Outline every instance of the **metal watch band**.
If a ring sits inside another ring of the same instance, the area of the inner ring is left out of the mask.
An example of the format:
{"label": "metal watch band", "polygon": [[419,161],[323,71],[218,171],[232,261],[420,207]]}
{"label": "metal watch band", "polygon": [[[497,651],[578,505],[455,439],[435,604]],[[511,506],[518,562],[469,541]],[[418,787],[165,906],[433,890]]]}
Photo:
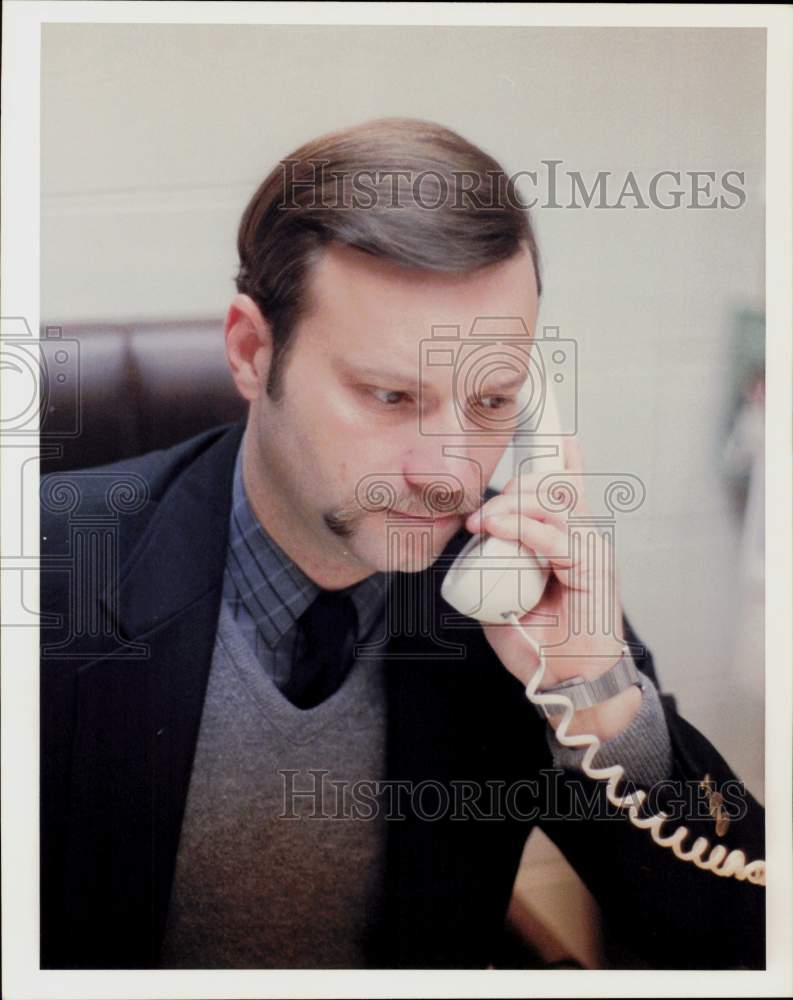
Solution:
{"label": "metal watch band", "polygon": [[[571,678],[560,684],[538,691],[538,694],[562,694],[571,701],[575,710],[589,708],[608,700],[634,684],[643,687],[643,677],[637,669],[628,649],[624,646],[622,657],[612,668],[592,681],[587,681],[580,676]],[[548,718],[563,714],[565,708],[561,705],[537,705],[536,708],[541,716]]]}

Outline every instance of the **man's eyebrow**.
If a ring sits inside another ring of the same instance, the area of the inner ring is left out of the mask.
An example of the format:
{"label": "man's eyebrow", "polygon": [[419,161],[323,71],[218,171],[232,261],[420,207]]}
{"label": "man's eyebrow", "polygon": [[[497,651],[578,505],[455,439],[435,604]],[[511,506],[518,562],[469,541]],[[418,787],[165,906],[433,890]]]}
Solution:
{"label": "man's eyebrow", "polygon": [[416,386],[421,385],[426,388],[427,383],[417,378],[417,371],[408,369],[401,371],[395,369],[391,370],[374,366],[361,366],[354,364],[343,363],[343,367],[347,372],[359,377],[380,379],[386,382]]}
{"label": "man's eyebrow", "polygon": [[[370,366],[346,365],[342,366],[349,372],[359,377],[375,378],[394,385],[408,385],[425,389],[429,387],[426,381],[418,379],[415,371],[406,370],[402,371]],[[500,379],[496,373],[491,377],[486,376],[481,382],[489,391],[504,391],[515,388],[519,388],[525,382],[528,372],[517,372]]]}
{"label": "man's eyebrow", "polygon": [[485,384],[490,391],[496,390],[503,391],[522,386],[527,379],[528,373],[517,372],[516,374],[499,379],[497,375],[484,379]]}

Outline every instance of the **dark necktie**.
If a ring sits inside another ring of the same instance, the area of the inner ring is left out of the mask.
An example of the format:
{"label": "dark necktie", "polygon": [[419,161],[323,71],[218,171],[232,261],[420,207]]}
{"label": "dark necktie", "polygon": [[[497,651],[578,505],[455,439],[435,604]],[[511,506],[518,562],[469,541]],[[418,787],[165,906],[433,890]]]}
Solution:
{"label": "dark necktie", "polygon": [[322,590],[298,620],[293,655],[292,672],[281,693],[302,710],[314,707],[332,695],[342,684],[353,662],[353,650],[356,639],[357,617],[355,606],[347,591],[328,591]]}

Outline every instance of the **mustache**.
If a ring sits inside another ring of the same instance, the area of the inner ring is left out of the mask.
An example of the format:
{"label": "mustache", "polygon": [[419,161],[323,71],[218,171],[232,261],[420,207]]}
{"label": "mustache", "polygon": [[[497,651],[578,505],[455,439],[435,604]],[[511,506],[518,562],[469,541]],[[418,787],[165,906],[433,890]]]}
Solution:
{"label": "mustache", "polygon": [[368,496],[364,505],[357,497],[323,514],[327,528],[342,537],[349,537],[354,531],[357,524],[369,513],[390,512],[423,518],[456,515],[464,518],[480,508],[484,502],[484,493],[478,490],[452,491],[440,488],[436,490],[425,490],[421,501],[413,494],[399,496],[383,490],[379,500],[377,494]]}

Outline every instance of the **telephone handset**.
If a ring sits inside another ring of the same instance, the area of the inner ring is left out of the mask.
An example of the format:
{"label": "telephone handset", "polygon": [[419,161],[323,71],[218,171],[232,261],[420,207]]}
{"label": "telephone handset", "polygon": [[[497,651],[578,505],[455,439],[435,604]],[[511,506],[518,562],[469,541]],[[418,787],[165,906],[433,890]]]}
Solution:
{"label": "telephone handset", "polygon": [[[460,613],[486,623],[504,623],[511,611],[520,616],[531,610],[541,599],[550,574],[549,563],[517,541],[509,541],[480,533],[472,537],[461,550],[443,581],[441,591],[442,597]],[[547,446],[549,454],[535,456],[532,460],[532,471],[549,473],[564,472],[563,446],[556,397],[549,386],[545,392],[544,404],[536,431],[529,439],[534,444]]]}
{"label": "telephone handset", "polygon": [[[647,829],[656,843],[672,850],[676,857],[722,877],[731,877],[766,886],[765,860],[748,861],[741,850],[728,851],[719,843],[705,856],[710,847],[705,837],[698,837],[688,851],[681,846],[688,836],[688,828],[680,826],[670,835],[663,836],[661,829],[669,816],[662,811],[652,816],[640,816],[640,809],[648,796],[642,789],[623,796],[617,790],[625,769],[618,764],[605,768],[595,766],[594,759],[601,744],[597,736],[586,734],[567,735],[575,710],[573,704],[561,691],[542,692],[540,688],[546,667],[543,647],[521,626],[519,619],[540,601],[550,574],[549,562],[515,541],[510,542],[480,533],[472,537],[460,552],[442,583],[441,594],[445,601],[462,614],[484,623],[511,624],[534,651],[540,662],[526,687],[526,698],[535,705],[562,705],[564,710],[561,721],[555,731],[555,737],[563,746],[586,750],[580,767],[589,778],[607,782],[606,794],[611,804],[627,812],[631,823],[641,829]],[[538,445],[551,443],[557,446],[553,455],[533,458],[531,471],[562,472],[564,468],[558,412],[553,392],[547,388],[543,413],[533,439]]]}

